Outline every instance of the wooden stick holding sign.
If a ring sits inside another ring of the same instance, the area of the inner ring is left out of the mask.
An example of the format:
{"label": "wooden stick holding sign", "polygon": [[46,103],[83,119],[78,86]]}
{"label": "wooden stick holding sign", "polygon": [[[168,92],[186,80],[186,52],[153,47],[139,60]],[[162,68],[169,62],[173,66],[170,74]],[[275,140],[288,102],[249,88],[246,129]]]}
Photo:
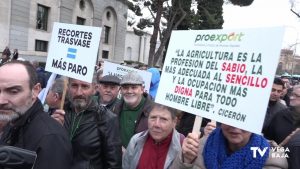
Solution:
{"label": "wooden stick holding sign", "polygon": [[193,128],[192,132],[195,133],[200,134],[200,130],[203,118],[200,116],[196,116],[195,119]]}
{"label": "wooden stick holding sign", "polygon": [[60,105],[60,109],[62,109],[63,111],[65,100],[66,95],[68,84],[69,78],[68,77],[64,77],[64,86],[62,96]]}

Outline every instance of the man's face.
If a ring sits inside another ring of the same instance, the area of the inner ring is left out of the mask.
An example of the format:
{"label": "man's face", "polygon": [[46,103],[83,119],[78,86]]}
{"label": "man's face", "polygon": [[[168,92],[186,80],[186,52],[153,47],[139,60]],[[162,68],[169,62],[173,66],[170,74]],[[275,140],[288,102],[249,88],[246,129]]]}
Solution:
{"label": "man's face", "polygon": [[0,69],[0,121],[11,121],[18,118],[26,112],[33,104],[37,98],[39,86],[39,84],[35,85],[31,91],[29,84],[29,77],[27,72],[24,66],[19,64],[11,64],[9,65],[3,65]]}
{"label": "man's face", "polygon": [[282,94],[283,90],[283,86],[281,85],[273,84],[270,97],[270,101],[278,101],[280,98]]}
{"label": "man's face", "polygon": [[45,99],[47,105],[51,108],[59,108],[60,104],[59,106],[61,99],[59,98],[59,94],[54,92],[50,90],[49,91],[46,97],[46,101]]}
{"label": "man's face", "polygon": [[290,84],[290,80],[287,78],[283,78],[281,79],[285,84],[286,88],[290,88],[291,87]]}
{"label": "man's face", "polygon": [[153,108],[151,112],[149,113],[148,122],[149,133],[156,142],[160,142],[164,140],[173,130],[173,128],[175,128],[176,123],[176,119],[172,119],[171,113],[167,110],[165,109],[161,109]]}
{"label": "man's face", "polygon": [[135,108],[140,102],[143,94],[144,88],[142,85],[135,85],[127,84],[129,85],[125,85],[121,86],[121,93],[124,99],[125,103],[131,107],[131,108]]}
{"label": "man's face", "polygon": [[100,103],[103,104],[108,104],[110,103],[117,98],[119,91],[120,87],[117,85],[113,84],[109,84],[101,83],[99,86],[98,90],[100,94]]}
{"label": "man's face", "polygon": [[290,96],[290,105],[291,107],[295,107],[300,108],[300,88],[297,88],[293,89],[293,90]]}
{"label": "man's face", "polygon": [[250,132],[233,127],[228,125],[222,124],[221,126],[224,137],[228,140],[229,147],[231,150],[234,149],[239,149],[246,145],[248,142],[250,138],[251,134]]}
{"label": "man's face", "polygon": [[71,102],[75,108],[75,111],[78,112],[85,110],[88,106],[92,99],[92,97],[95,92],[95,85],[90,83],[74,79],[70,79],[69,84],[69,89],[68,87],[69,94],[69,98]]}

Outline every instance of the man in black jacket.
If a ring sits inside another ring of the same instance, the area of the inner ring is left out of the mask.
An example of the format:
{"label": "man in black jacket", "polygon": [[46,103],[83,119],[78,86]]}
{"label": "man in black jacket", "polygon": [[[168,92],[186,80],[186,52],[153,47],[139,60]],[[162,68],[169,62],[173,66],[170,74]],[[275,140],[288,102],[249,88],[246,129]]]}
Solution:
{"label": "man in black jacket", "polygon": [[43,107],[41,103],[37,98],[40,87],[37,79],[37,75],[35,70],[29,62],[17,61],[13,61],[5,64],[0,68],[0,121],[7,121],[8,123],[4,130],[1,139],[1,144],[13,146],[37,152],[37,158],[35,164],[34,169],[66,169],[70,168],[72,160],[72,147],[66,132],[63,127],[43,111]]}
{"label": "man in black jacket", "polygon": [[120,100],[118,97],[119,92],[120,88],[120,84],[121,78],[120,80],[117,76],[111,75],[107,75],[103,77],[98,81],[98,98],[98,103],[104,106],[108,109],[115,113],[116,109],[116,104],[120,102]]}
{"label": "man in black jacket", "polygon": [[291,138],[287,137],[294,131],[298,128],[300,128],[300,85],[295,85],[292,92],[290,96],[290,107],[283,110],[279,112],[275,115],[266,131],[265,135],[264,135],[267,139],[274,140],[277,144],[282,143],[286,139],[288,140],[285,146],[288,147],[288,148],[290,152],[287,152],[289,156],[288,161],[289,165],[289,169],[299,169],[300,165],[300,153],[299,134],[295,135]]}
{"label": "man in black jacket", "polygon": [[68,132],[73,148],[73,161],[72,169],[118,169],[122,167],[121,164],[122,155],[121,150],[121,142],[118,124],[118,120],[115,114],[114,114],[103,106],[99,105],[93,97],[96,91],[96,76],[95,76],[92,83],[88,83],[83,81],[70,78],[68,87],[69,101],[70,102],[65,105],[64,110],[57,110],[54,112],[54,116],[65,113],[64,120],[64,125]]}

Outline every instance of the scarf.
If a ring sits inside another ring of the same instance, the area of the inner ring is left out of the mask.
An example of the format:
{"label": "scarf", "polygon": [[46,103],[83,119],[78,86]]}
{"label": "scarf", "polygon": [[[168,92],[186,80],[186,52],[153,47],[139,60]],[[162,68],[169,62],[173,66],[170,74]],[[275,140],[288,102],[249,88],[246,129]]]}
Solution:
{"label": "scarf", "polygon": [[[208,138],[203,151],[203,155],[206,168],[211,169],[262,169],[269,155],[269,149],[270,147],[266,139],[259,135],[255,134],[251,134],[249,141],[245,146],[231,154],[228,153],[228,149],[227,147],[225,138],[220,128],[216,128],[210,135]],[[263,156],[262,158],[258,152],[256,154],[256,158],[253,158],[253,152],[249,147],[259,147],[262,151],[265,147],[269,147]]]}

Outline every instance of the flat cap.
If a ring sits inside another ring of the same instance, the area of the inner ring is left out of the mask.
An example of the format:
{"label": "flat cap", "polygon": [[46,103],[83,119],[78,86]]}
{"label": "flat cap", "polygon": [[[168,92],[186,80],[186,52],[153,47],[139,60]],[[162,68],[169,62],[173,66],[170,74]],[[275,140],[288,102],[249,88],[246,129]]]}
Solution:
{"label": "flat cap", "polygon": [[136,85],[144,85],[144,81],[142,77],[136,72],[132,71],[125,75],[123,77],[120,84],[123,85],[129,84]]}
{"label": "flat cap", "polygon": [[99,81],[99,83],[106,84],[111,84],[120,85],[120,81],[122,81],[116,76],[110,75],[106,75],[102,77]]}

